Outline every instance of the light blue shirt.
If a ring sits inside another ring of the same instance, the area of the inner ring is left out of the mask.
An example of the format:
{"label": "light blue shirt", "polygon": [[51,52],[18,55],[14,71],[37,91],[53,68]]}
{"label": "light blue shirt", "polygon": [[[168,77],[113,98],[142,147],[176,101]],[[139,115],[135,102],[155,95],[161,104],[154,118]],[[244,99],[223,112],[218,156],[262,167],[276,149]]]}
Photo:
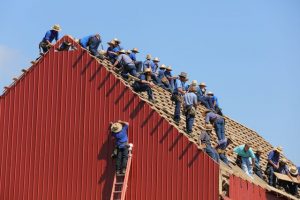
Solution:
{"label": "light blue shirt", "polygon": [[255,159],[255,155],[252,149],[250,147],[249,149],[246,153],[244,150],[245,145],[241,145],[236,147],[235,147],[233,151],[239,155],[240,156],[244,158],[248,158],[250,157],[254,159]]}
{"label": "light blue shirt", "polygon": [[185,82],[183,82],[178,79],[177,78],[174,82],[174,93],[178,93],[178,89],[180,88],[184,91],[186,91],[188,87],[187,83]]}
{"label": "light blue shirt", "polygon": [[128,55],[124,54],[119,54],[121,55],[118,55],[117,61],[121,62],[121,63],[126,65],[130,64],[134,64],[132,60]]}
{"label": "light blue shirt", "polygon": [[197,98],[196,94],[192,92],[189,92],[185,94],[184,97],[185,106],[196,105],[197,103]]}
{"label": "light blue shirt", "polygon": [[151,68],[152,72],[155,72],[156,66],[152,60],[146,60],[145,62],[144,60],[143,66],[143,70],[145,70],[145,68]]}

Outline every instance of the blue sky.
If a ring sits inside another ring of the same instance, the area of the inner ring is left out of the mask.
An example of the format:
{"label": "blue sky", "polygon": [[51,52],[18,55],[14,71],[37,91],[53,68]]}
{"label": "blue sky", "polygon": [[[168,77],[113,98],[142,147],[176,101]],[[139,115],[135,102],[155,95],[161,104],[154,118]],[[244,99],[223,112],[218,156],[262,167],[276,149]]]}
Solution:
{"label": "blue sky", "polygon": [[300,78],[300,0],[273,0],[229,1],[219,0],[153,1],[87,1],[83,2],[54,0],[48,1],[29,0],[25,1],[10,0],[2,2],[0,10],[0,88],[10,83],[13,77],[19,75],[22,68],[30,66],[30,62],[38,55],[38,44],[46,32],[53,24],[58,23],[62,26],[62,34],[69,34],[79,38],[89,34],[99,32],[105,42],[115,37],[120,38],[123,47],[128,48],[138,47],[142,53],[137,56],[143,60],[147,52],[161,59],[161,63],[172,65],[176,74],[183,70],[190,74],[190,80],[196,79],[200,82],[206,82],[209,90],[213,91],[217,96],[225,114],[245,125],[257,131],[273,145],[282,145],[286,156],[300,166],[300,157],[297,152],[299,151],[300,128],[298,120],[300,111]]}

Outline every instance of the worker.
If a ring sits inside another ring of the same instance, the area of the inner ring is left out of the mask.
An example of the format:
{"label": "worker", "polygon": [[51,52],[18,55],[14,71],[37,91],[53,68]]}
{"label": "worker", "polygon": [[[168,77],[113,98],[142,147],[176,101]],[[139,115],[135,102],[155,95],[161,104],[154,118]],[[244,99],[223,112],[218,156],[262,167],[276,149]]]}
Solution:
{"label": "worker", "polygon": [[137,61],[136,56],[137,52],[138,54],[139,52],[137,48],[133,48],[131,51],[130,55],[129,55],[132,60],[134,61],[137,71],[137,72],[141,72],[142,71],[142,67],[143,65],[142,61]]}
{"label": "worker", "polygon": [[109,60],[112,64],[115,63],[116,60],[118,55],[118,52],[117,47],[115,50],[115,41],[113,40],[109,42],[106,43],[110,46],[107,48],[107,55]]}
{"label": "worker", "polygon": [[[255,156],[253,151],[249,144],[243,144],[245,145],[241,145],[234,148],[233,151],[234,152],[241,157],[241,167],[246,174],[250,176],[253,174],[253,170],[255,163]],[[251,162],[250,160],[251,158]]]}
{"label": "worker", "polygon": [[184,101],[184,107],[186,119],[186,130],[187,134],[191,134],[193,130],[193,126],[195,118],[197,105],[197,97],[195,93],[196,93],[196,88],[192,86],[187,92],[188,93],[185,93],[183,97]]}
{"label": "worker", "polygon": [[255,165],[253,170],[256,175],[262,179],[263,179],[263,177],[260,163],[262,151],[263,150],[259,147],[260,148],[257,148],[255,155]]}
{"label": "worker", "polygon": [[124,174],[125,174],[126,170],[127,163],[128,157],[128,136],[127,134],[129,123],[124,121],[119,120],[115,123],[111,122],[111,131],[112,135],[115,139],[115,148],[117,149],[116,164],[116,171],[117,175]]}
{"label": "worker", "polygon": [[52,42],[53,40],[58,41],[59,37],[59,33],[61,30],[61,29],[60,25],[56,24],[50,29],[52,30],[47,31],[44,37],[40,43],[39,44],[39,48],[41,54],[41,48],[44,54],[45,53],[55,44],[52,44]]}
{"label": "worker", "polygon": [[162,83],[160,84],[163,84],[163,88],[171,92],[172,91],[171,88],[169,81],[165,75],[166,67],[166,65],[162,64],[159,68],[158,74],[157,76],[158,80]]}
{"label": "worker", "polygon": [[97,34],[87,36],[79,40],[80,45],[84,48],[89,50],[93,56],[99,57],[99,55],[98,48],[101,42],[101,38],[100,34],[97,33]]}
{"label": "worker", "polygon": [[282,147],[279,146],[273,149],[273,150],[269,152],[268,157],[268,161],[266,169],[266,173],[268,176],[268,181],[269,185],[274,186],[274,188],[276,184],[275,180],[276,181],[275,177],[274,172],[278,172],[279,167],[279,163],[280,155],[282,152]]}
{"label": "worker", "polygon": [[[292,177],[290,173],[289,169],[287,165],[287,160],[284,158],[279,161],[279,166],[277,172],[281,174],[287,175],[291,180],[292,178]],[[287,192],[289,193],[290,192],[289,189],[289,181],[282,180],[278,179],[275,176],[275,186],[277,185],[282,188]]]}
{"label": "worker", "polygon": [[155,57],[153,60],[154,65],[154,69],[152,70],[155,70],[151,72],[156,73],[159,67],[159,64],[158,64],[160,61],[158,57]]}
{"label": "worker", "polygon": [[223,117],[213,112],[212,110],[206,109],[203,113],[203,117],[205,117],[205,123],[207,124],[211,123],[214,126],[216,134],[217,134],[218,142],[218,143],[222,143],[225,139],[225,121]]}
{"label": "worker", "polygon": [[151,79],[151,75],[152,73],[150,68],[146,68],[144,72],[145,73],[140,74],[138,78],[140,79],[138,80],[136,80],[133,84],[132,86],[134,91],[137,92],[142,92],[146,91],[148,96],[148,100],[153,103],[155,103],[154,97],[153,96],[153,92],[151,88],[155,85],[154,84]]}
{"label": "worker", "polygon": [[[289,193],[297,197],[298,198],[300,198],[299,194],[298,193],[298,186],[300,185],[294,182],[290,182],[288,186],[289,188]],[[292,166],[289,170],[290,175],[294,178],[298,180],[299,183],[300,181],[300,177],[299,172],[297,168],[298,167]]]}
{"label": "worker", "polygon": [[123,50],[123,47],[120,46],[121,42],[119,39],[115,38],[113,39],[114,43],[114,51],[119,52],[117,51]]}
{"label": "worker", "polygon": [[234,139],[234,137],[233,136],[229,136],[227,139],[226,137],[224,141],[220,143],[216,143],[215,148],[220,158],[225,164],[229,165],[229,162],[226,154],[226,150],[229,145],[233,143]]}
{"label": "worker", "polygon": [[209,97],[210,107],[212,109],[218,114],[221,116],[223,116],[222,110],[219,106],[218,102],[218,98],[215,96],[213,92],[209,91],[208,93],[207,91],[207,96]]}
{"label": "worker", "polygon": [[174,82],[176,78],[177,80],[177,77],[174,77],[172,74],[172,67],[170,66],[166,66],[165,75],[165,76],[169,81],[170,87],[173,93],[174,86]]}
{"label": "worker", "polygon": [[120,50],[117,59],[113,65],[113,68],[117,68],[115,67],[120,63],[123,68],[121,74],[124,78],[128,79],[128,73],[135,77],[137,77],[137,75],[136,68],[133,61],[132,60],[129,56],[124,53],[126,53],[125,50]]}
{"label": "worker", "polygon": [[210,103],[211,101],[210,97],[206,95],[206,87],[207,87],[205,83],[203,82],[202,81],[199,85],[199,89],[197,93],[198,101],[208,109],[211,109]]}
{"label": "worker", "polygon": [[180,76],[179,74],[179,79],[176,79],[174,83],[174,88],[173,93],[171,99],[171,100],[175,102],[174,118],[173,118],[176,124],[179,124],[180,120],[180,112],[182,100],[182,96],[186,93],[187,87],[187,82],[188,78],[187,77],[187,73],[183,72],[181,72]]}
{"label": "worker", "polygon": [[143,71],[145,71],[145,68],[150,68],[153,73],[155,72],[155,65],[153,61],[152,60],[151,61],[152,57],[149,53],[147,56],[146,54],[146,59],[143,63]]}
{"label": "worker", "polygon": [[210,124],[206,124],[203,131],[201,131],[198,142],[201,149],[202,149],[213,159],[217,162],[219,162],[219,156],[215,149],[213,147],[212,149],[210,138],[211,138],[210,134],[212,133],[213,126]]}

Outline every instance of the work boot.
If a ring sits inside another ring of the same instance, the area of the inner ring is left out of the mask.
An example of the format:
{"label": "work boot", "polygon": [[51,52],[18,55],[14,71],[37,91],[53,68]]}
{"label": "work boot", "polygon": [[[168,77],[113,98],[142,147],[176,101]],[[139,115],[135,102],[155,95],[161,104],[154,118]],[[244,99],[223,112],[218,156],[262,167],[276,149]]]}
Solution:
{"label": "work boot", "polygon": [[118,170],[116,173],[117,177],[118,176],[122,174],[121,171]]}
{"label": "work boot", "polygon": [[120,173],[125,174],[126,173],[126,169],[122,169],[122,172]]}

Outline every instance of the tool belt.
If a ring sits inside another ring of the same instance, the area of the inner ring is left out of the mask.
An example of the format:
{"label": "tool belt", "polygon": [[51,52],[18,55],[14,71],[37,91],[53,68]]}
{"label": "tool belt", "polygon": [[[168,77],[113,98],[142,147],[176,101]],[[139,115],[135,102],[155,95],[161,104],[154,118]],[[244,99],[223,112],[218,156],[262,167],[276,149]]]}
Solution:
{"label": "tool belt", "polygon": [[217,153],[221,154],[225,154],[226,150],[224,149],[217,149]]}
{"label": "tool belt", "polygon": [[186,115],[195,116],[196,114],[196,108],[195,110],[194,106],[190,105],[191,106],[186,106],[185,109],[185,113]]}
{"label": "tool belt", "polygon": [[171,97],[171,101],[177,101],[182,102],[183,101],[182,96],[177,93],[173,93]]}
{"label": "tool belt", "polygon": [[169,84],[169,80],[164,76],[163,78],[162,76],[161,82],[165,84]]}

